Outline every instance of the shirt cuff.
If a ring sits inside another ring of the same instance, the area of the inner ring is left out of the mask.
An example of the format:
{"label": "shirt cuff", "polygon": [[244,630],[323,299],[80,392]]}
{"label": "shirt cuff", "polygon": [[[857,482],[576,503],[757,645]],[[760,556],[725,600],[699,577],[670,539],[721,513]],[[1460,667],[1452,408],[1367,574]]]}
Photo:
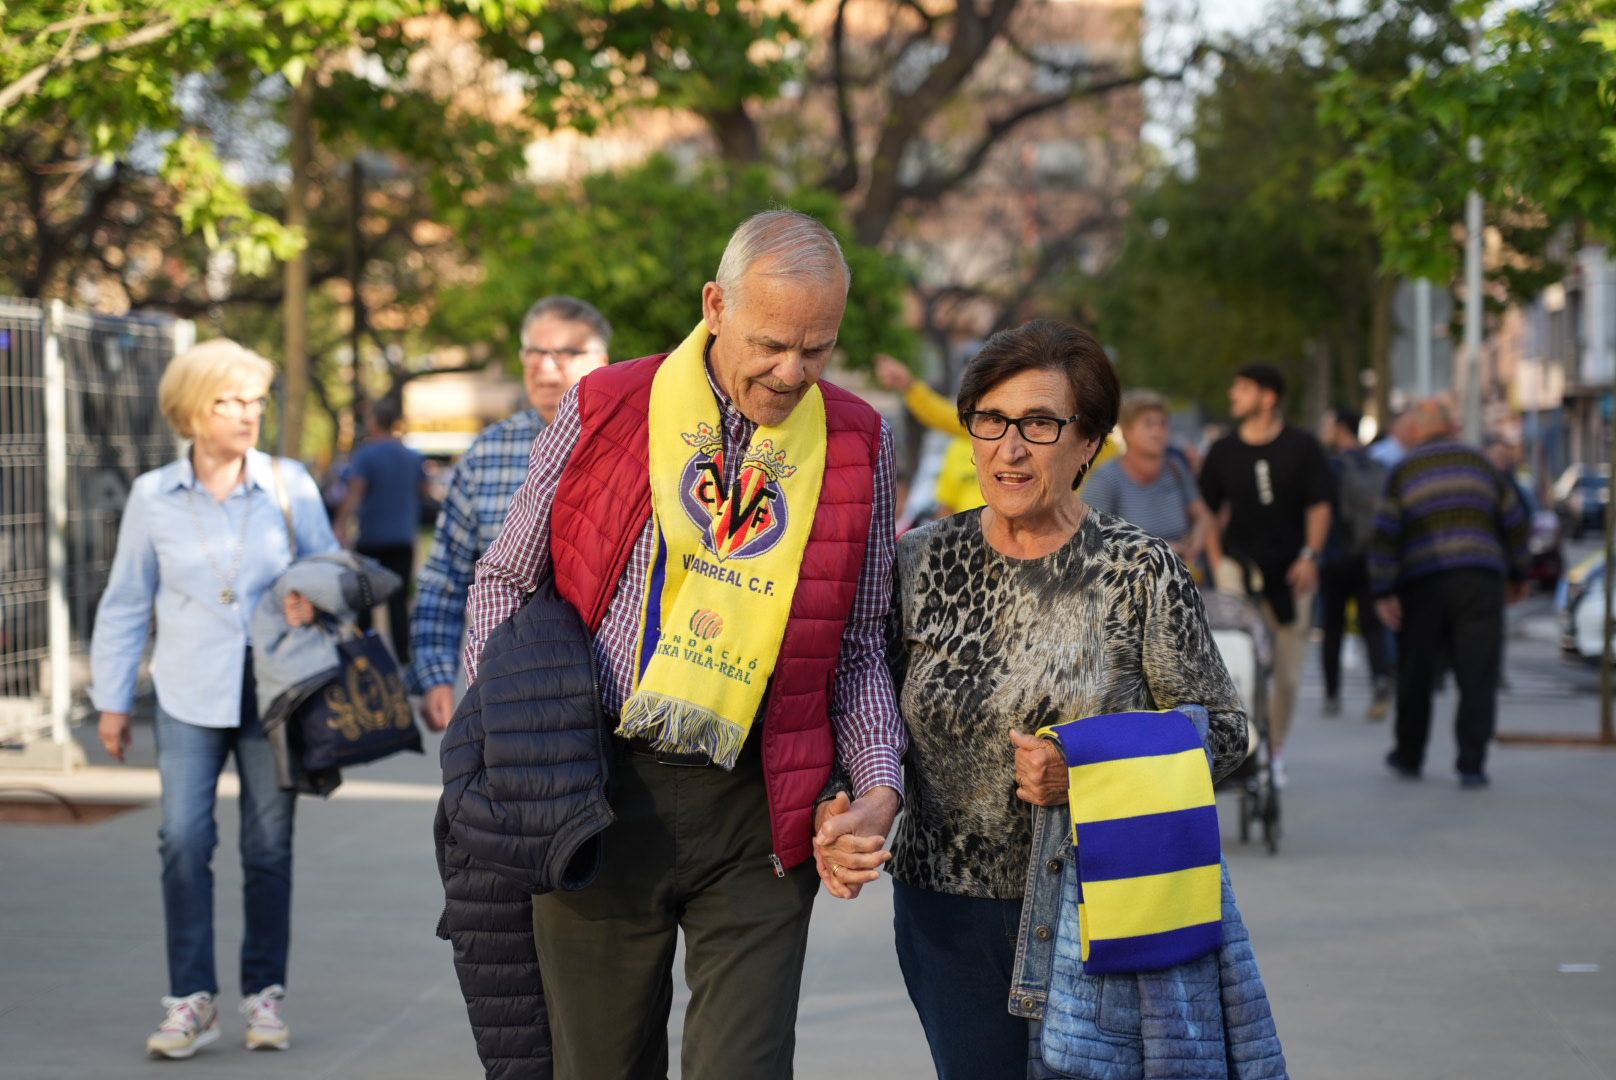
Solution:
{"label": "shirt cuff", "polygon": [[96,712],[131,713],[133,709],[134,694],[132,690],[103,694],[92,686],[89,692],[92,706]]}
{"label": "shirt cuff", "polygon": [[852,783],[855,800],[877,787],[884,786],[894,788],[902,802],[904,791],[901,756],[897,748],[889,745],[877,744],[858,750],[844,763]]}
{"label": "shirt cuff", "polygon": [[412,693],[423,694],[428,690],[441,685],[453,685],[456,671],[454,662],[438,658],[423,658],[418,653],[407,672],[408,688]]}

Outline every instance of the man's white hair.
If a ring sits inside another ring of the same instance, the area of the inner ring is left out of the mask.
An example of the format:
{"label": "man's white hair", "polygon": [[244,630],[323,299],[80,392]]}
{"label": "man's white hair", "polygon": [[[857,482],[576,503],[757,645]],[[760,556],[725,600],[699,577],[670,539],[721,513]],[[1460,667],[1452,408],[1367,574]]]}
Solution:
{"label": "man's white hair", "polygon": [[851,284],[851,272],[838,241],[833,233],[810,215],[780,208],[755,214],[738,227],[728,242],[715,278],[731,306],[740,303],[741,282],[748,274],[840,285],[845,295]]}

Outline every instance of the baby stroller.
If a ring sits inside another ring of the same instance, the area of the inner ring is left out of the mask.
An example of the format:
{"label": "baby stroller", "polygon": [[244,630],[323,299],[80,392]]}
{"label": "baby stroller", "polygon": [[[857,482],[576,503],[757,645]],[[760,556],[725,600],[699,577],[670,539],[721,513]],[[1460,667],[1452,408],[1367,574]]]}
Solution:
{"label": "baby stroller", "polygon": [[1280,834],[1280,797],[1269,767],[1270,746],[1266,703],[1272,660],[1272,644],[1269,631],[1255,605],[1244,597],[1208,589],[1203,597],[1212,636],[1240,695],[1247,714],[1248,750],[1245,761],[1217,785],[1216,790],[1239,792],[1239,837],[1242,843],[1250,842],[1254,823],[1261,823],[1263,841],[1270,854],[1277,853]]}

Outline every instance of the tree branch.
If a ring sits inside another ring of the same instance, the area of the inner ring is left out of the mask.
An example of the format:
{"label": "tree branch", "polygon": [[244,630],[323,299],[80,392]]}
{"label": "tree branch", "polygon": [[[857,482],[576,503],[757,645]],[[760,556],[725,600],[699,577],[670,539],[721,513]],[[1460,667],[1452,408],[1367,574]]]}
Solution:
{"label": "tree branch", "polygon": [[[34,93],[47,77],[67,67],[90,63],[102,57],[131,50],[159,41],[175,32],[181,24],[172,16],[165,16],[150,24],[110,42],[96,42],[82,46],[63,57],[58,57],[40,64],[0,90],[0,115],[18,101]],[[213,13],[209,10],[198,14],[195,18],[206,19]]]}
{"label": "tree branch", "polygon": [[[899,189],[899,199],[935,199],[952,190],[977,172],[998,143],[1025,122],[1083,99],[1102,96],[1118,90],[1133,87],[1164,76],[1149,70],[1088,84],[1079,90],[1050,95],[1027,102],[989,124],[987,129],[957,167],[948,172],[928,177]],[[1165,77],[1170,80],[1183,79],[1184,71]]]}
{"label": "tree branch", "polygon": [[895,97],[878,141],[871,169],[871,184],[864,203],[854,216],[855,232],[861,242],[875,246],[882,239],[902,200],[899,170],[908,148],[925,124],[974,70],[993,42],[1000,37],[1020,0],[993,0],[985,13],[977,11],[974,0],[961,0],[956,10],[955,29],[946,56],[926,74],[912,94]]}
{"label": "tree branch", "polygon": [[846,62],[846,13],[851,0],[839,0],[832,31],[831,46],[833,87],[835,95],[839,137],[842,159],[839,165],[826,179],[826,186],[835,193],[844,194],[857,188],[860,176],[856,130],[852,113],[850,89],[847,81]]}

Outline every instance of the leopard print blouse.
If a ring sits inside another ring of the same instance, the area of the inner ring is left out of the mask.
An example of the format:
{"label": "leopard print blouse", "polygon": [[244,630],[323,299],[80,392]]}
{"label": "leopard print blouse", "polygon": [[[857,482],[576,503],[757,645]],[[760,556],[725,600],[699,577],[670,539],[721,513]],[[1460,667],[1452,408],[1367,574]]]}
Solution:
{"label": "leopard print blouse", "polygon": [[949,894],[1002,899],[1020,899],[1031,848],[1031,808],[1015,797],[1012,727],[1027,733],[1049,724],[1090,715],[1198,703],[1209,709],[1214,774],[1220,778],[1239,765],[1247,748],[1243,707],[1210,635],[1199,592],[1186,567],[1164,542],[1113,516],[1091,510],[1071,540],[1051,555],[1023,561],[999,554],[983,538],[979,511],[963,513],[908,532],[898,543],[895,602],[889,629],[889,660],[911,737],[906,770],[906,806],[894,836],[891,874],[908,885]]}

